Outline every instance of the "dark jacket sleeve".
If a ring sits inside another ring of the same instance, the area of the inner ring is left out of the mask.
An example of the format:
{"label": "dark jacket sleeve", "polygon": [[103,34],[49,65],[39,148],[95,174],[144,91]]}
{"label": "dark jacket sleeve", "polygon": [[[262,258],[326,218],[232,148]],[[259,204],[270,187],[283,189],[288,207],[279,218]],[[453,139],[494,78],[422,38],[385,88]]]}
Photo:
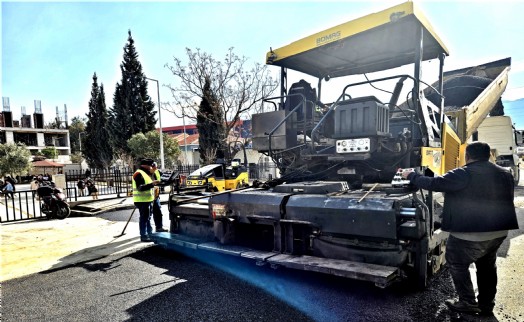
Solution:
{"label": "dark jacket sleeve", "polygon": [[442,176],[433,177],[429,177],[414,173],[409,174],[408,178],[412,184],[419,188],[432,191],[443,192],[449,192],[458,191],[464,189],[468,186],[469,180],[469,176],[465,169],[461,168],[457,168],[448,172]]}
{"label": "dark jacket sleeve", "polygon": [[145,181],[143,177],[140,172],[136,172],[134,176],[134,179],[138,190],[141,191],[146,191],[151,189],[154,187],[153,183],[147,184],[145,184]]}

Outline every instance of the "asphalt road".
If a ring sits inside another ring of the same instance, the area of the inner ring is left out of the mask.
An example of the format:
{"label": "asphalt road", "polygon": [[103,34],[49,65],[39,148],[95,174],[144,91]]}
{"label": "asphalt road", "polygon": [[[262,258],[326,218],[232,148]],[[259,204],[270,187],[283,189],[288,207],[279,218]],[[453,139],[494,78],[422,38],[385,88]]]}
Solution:
{"label": "asphalt road", "polygon": [[[263,267],[259,268],[236,259],[222,258],[221,264],[230,269],[233,274],[224,273],[219,269],[154,246],[139,252],[119,257],[112,256],[105,259],[51,272],[42,273],[8,281],[2,286],[3,298],[3,321],[195,321],[415,321],[410,318],[409,307],[403,303],[409,301],[410,295],[400,289],[384,291],[363,283],[299,272],[275,271]],[[247,281],[237,277],[240,273]]]}
{"label": "asphalt road", "polygon": [[[498,294],[507,303],[518,301],[513,311],[501,304],[496,307],[496,317],[480,319],[472,316],[453,314],[443,304],[443,300],[454,295],[449,273],[445,270],[436,276],[424,292],[416,292],[405,284],[397,284],[385,289],[380,289],[368,283],[301,271],[255,266],[253,262],[214,254],[189,252],[185,255],[164,250],[152,245],[137,252],[110,256],[102,259],[85,262],[73,266],[26,276],[2,282],[2,321],[359,321],[524,321],[524,316],[518,292],[507,292],[515,284],[522,289],[522,276],[500,275],[500,286],[505,289]],[[499,256],[499,262],[516,259],[508,254],[509,245],[524,233],[524,229],[513,231],[502,247]],[[116,221],[126,221],[129,217],[129,210],[104,214],[104,218]],[[520,226],[524,228],[524,209],[519,209]],[[164,206],[164,216],[167,221],[167,210]]]}
{"label": "asphalt road", "polygon": [[37,274],[9,281],[2,286],[3,298],[3,321],[195,321],[270,320],[281,321],[291,319],[296,321],[308,319],[305,315],[259,289],[231,276],[179,255],[163,251],[155,246],[145,250],[119,257],[113,256],[97,261],[85,263],[61,270]]}

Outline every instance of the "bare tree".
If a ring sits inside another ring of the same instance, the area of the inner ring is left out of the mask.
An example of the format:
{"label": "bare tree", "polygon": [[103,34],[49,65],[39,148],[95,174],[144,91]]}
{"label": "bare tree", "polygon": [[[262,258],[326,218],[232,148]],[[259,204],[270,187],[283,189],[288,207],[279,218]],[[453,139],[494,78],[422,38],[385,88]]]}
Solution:
{"label": "bare tree", "polygon": [[[216,60],[209,54],[197,48],[196,52],[186,47],[186,52],[188,60],[186,67],[181,59],[174,57],[174,65],[166,64],[175,77],[179,82],[178,86],[168,85],[174,99],[174,103],[169,103],[163,108],[179,117],[185,116],[196,122],[197,117],[206,118],[213,122],[225,124],[224,128],[225,132],[221,137],[226,139],[231,130],[242,117],[250,118],[250,112],[255,108],[260,106],[260,102],[271,95],[276,89],[278,85],[271,76],[267,66],[256,63],[251,68],[247,67],[247,58],[238,56],[233,52],[233,48],[229,49],[223,61]],[[199,114],[199,105],[204,96],[206,79],[211,80],[211,91],[217,100],[213,107],[221,109],[220,113],[214,113],[206,115]],[[216,119],[208,119],[218,115]]]}

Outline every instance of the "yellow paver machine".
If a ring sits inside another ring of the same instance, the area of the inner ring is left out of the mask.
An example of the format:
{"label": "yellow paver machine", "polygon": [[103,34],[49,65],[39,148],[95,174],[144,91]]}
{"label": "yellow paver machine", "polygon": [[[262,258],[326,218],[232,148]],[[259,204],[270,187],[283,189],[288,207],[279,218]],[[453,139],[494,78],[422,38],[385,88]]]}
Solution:
{"label": "yellow paver machine", "polygon": [[[421,288],[426,286],[429,275],[440,270],[443,264],[447,234],[440,229],[440,196],[426,191],[417,191],[398,175],[400,168],[413,168],[428,175],[438,175],[463,163],[464,146],[480,123],[496,105],[506,86],[510,60],[506,59],[444,73],[444,60],[449,51],[414,2],[407,2],[325,30],[267,53],[266,63],[281,68],[281,94],[266,101],[273,111],[252,115],[253,148],[271,157],[280,171],[280,177],[244,190],[212,195],[202,204],[183,203],[175,194],[170,201],[171,232],[153,235],[155,242],[169,248],[187,247],[198,250],[216,252],[252,259],[257,263],[318,272],[373,282],[378,286],[385,287],[394,281],[406,279]],[[467,101],[460,101],[462,95],[451,95],[455,87],[470,88],[480,86],[469,86],[470,76],[485,79],[487,83]],[[304,79],[287,87],[288,78],[298,72],[318,81],[315,89]],[[332,83],[343,84],[333,102],[322,102],[322,90],[333,91]],[[438,82],[426,82],[421,79],[422,67],[435,69]],[[361,94],[363,87],[378,94]]]}

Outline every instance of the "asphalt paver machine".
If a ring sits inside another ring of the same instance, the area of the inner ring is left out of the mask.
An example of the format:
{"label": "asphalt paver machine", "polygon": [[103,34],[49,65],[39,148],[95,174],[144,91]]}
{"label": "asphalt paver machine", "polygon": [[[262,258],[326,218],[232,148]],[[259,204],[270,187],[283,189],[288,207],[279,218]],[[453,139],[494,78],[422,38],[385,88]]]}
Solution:
{"label": "asphalt paver machine", "polygon": [[[448,115],[444,109],[444,60],[449,51],[414,2],[407,2],[328,29],[266,53],[266,63],[281,68],[281,94],[266,100],[272,111],[252,115],[253,148],[271,157],[280,171],[280,177],[267,182],[257,183],[251,188],[212,195],[203,200],[186,202],[174,194],[170,201],[171,232],[154,234],[155,243],[170,248],[186,247],[199,251],[212,251],[251,259],[258,264],[312,271],[372,282],[382,288],[397,280],[407,279],[423,289],[429,277],[443,266],[447,233],[440,230],[439,216],[441,196],[425,191],[418,191],[401,179],[399,169],[412,168],[429,175],[439,175],[462,164],[466,137],[461,139],[457,134],[459,124],[464,121],[466,115]],[[322,90],[330,90],[331,81],[364,74],[361,81],[346,83],[334,102],[327,104],[322,102]],[[439,80],[431,85],[421,79],[423,64],[433,63]],[[292,72],[300,72],[318,81],[314,90],[307,81],[300,81],[287,88],[288,78]],[[357,88],[364,86],[388,92],[386,99],[378,99],[379,95],[359,95]],[[368,74],[389,70],[389,75],[369,78]],[[402,66],[411,72],[394,74]],[[400,96],[407,99],[399,104]]]}

